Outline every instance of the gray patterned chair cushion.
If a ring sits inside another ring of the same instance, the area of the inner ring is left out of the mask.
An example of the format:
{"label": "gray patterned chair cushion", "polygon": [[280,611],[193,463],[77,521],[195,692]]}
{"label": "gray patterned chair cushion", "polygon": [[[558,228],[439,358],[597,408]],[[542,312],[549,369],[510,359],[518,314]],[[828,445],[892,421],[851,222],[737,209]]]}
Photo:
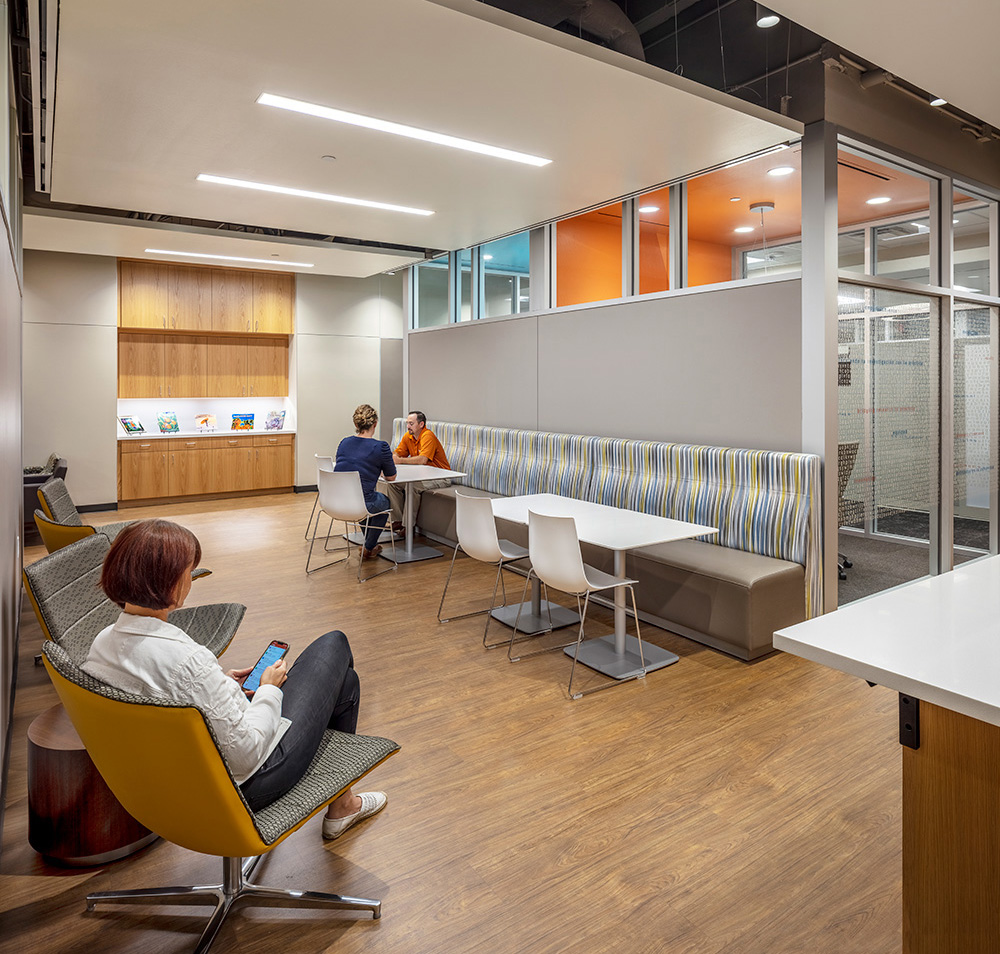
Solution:
{"label": "gray patterned chair cushion", "polygon": [[[74,664],[80,665],[86,657],[94,638],[103,629],[116,621],[121,611],[100,589],[99,582],[103,560],[110,547],[110,540],[100,532],[59,550],[23,569],[49,634],[69,655]],[[246,612],[246,606],[230,603],[195,606],[174,611],[168,620],[219,656],[230,643]]]}
{"label": "gray patterned chair cushion", "polygon": [[56,522],[72,526],[82,526],[82,521],[75,505],[62,478],[53,478],[42,485],[38,490],[38,494],[43,498],[53,517]]}
{"label": "gray patterned chair cushion", "polygon": [[[205,726],[248,813],[263,841],[270,846],[351,784],[400,748],[394,741],[380,737],[353,735],[333,730],[326,730],[317,752],[305,774],[290,791],[260,812],[255,813],[247,804],[227,762],[209,722],[205,718]],[[43,646],[43,653],[53,668],[65,678],[88,691],[125,704],[174,708],[193,708],[175,702],[130,694],[110,686],[94,678],[77,667],[67,652],[54,642],[46,641]]]}

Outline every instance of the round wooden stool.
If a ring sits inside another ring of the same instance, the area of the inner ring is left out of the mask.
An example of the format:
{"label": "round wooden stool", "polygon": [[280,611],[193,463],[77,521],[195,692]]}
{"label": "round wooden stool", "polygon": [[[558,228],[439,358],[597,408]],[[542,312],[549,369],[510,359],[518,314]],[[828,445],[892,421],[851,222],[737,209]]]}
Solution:
{"label": "round wooden stool", "polygon": [[38,852],[56,863],[71,866],[89,866],[102,865],[126,856],[148,845],[158,837],[128,814],[109,789],[88,755],[63,706],[59,703],[33,719],[27,733],[28,742],[27,765],[28,773],[29,843]]}

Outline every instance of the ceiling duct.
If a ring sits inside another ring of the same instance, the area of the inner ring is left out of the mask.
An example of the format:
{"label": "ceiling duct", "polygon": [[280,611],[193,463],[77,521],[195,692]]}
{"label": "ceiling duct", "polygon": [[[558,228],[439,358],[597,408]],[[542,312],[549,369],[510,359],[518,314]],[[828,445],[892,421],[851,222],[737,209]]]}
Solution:
{"label": "ceiling duct", "polygon": [[49,193],[51,189],[52,156],[57,60],[58,12],[58,0],[28,0],[30,66],[32,93],[32,130],[34,154],[34,175],[35,191]]}
{"label": "ceiling duct", "polygon": [[555,27],[562,23],[570,23],[607,44],[611,49],[637,59],[645,61],[644,49],[637,29],[614,0],[483,0],[489,5],[550,27]]}

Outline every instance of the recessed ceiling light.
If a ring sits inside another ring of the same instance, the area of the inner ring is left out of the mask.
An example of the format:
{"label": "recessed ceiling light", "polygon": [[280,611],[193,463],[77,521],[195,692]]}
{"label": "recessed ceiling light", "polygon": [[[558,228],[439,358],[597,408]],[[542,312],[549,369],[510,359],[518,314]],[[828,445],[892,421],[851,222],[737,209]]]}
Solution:
{"label": "recessed ceiling light", "polygon": [[246,257],[231,256],[216,254],[146,248],[144,253],[162,255],[201,258],[247,263],[274,265],[279,265],[283,267],[301,267],[305,268],[314,267],[314,263],[307,263],[283,261],[277,262],[271,260]]}
{"label": "recessed ceiling light", "polygon": [[981,277],[978,275],[968,275],[967,277],[971,280],[975,279],[979,279]]}
{"label": "recessed ceiling light", "polygon": [[863,303],[864,299],[862,298],[854,297],[846,295],[838,295],[838,304],[850,304]]}
{"label": "recessed ceiling light", "polygon": [[789,175],[795,172],[795,168],[791,166],[780,166],[767,170],[767,175],[774,177],[781,177]]}
{"label": "recessed ceiling light", "polygon": [[747,255],[746,260],[749,263],[762,263],[768,260],[765,258]]}
{"label": "recessed ceiling light", "polygon": [[749,233],[754,231],[754,227],[750,226],[743,226],[737,227],[734,230],[735,233]]}
{"label": "recessed ceiling light", "polygon": [[879,205],[887,203],[891,201],[891,197],[885,196],[878,196],[866,200],[866,204],[873,205]]}
{"label": "recessed ceiling light", "polygon": [[930,105],[932,106],[939,107],[947,104],[947,100],[940,97],[935,97],[930,100]]}
{"label": "recessed ceiling light", "polygon": [[493,255],[489,254],[485,254],[484,253],[483,258],[485,261],[489,261],[493,259]]}
{"label": "recessed ceiling light", "polygon": [[405,125],[268,93],[263,93],[255,100],[258,104],[271,106],[335,121],[385,132],[406,137],[536,166],[548,165],[552,160],[503,148]]}
{"label": "recessed ceiling light", "polygon": [[737,202],[741,201],[741,197],[739,196],[734,196],[730,198],[730,202]]}
{"label": "recessed ceiling light", "polygon": [[960,220],[957,218],[953,218],[953,225],[958,225]]}
{"label": "recessed ceiling light", "polygon": [[432,210],[426,210],[367,200],[287,187],[278,185],[206,174],[199,174],[196,180],[206,182],[274,193],[385,210],[425,216],[434,214]]}
{"label": "recessed ceiling light", "polygon": [[643,213],[653,213],[659,211],[661,207],[654,205],[646,205],[638,207],[638,212]]}
{"label": "recessed ceiling light", "polygon": [[761,4],[756,3],[756,23],[759,28],[766,29],[770,28],[776,25],[780,22],[780,17],[768,8]]}

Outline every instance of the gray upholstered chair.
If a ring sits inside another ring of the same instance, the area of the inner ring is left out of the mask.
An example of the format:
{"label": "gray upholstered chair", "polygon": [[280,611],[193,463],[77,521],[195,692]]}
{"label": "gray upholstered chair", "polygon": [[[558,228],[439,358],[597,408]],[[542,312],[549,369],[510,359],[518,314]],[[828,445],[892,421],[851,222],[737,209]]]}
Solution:
{"label": "gray upholstered chair", "polygon": [[[40,508],[45,518],[53,524],[64,527],[73,527],[78,528],[92,526],[84,523],[69,493],[64,480],[54,477],[38,488],[37,493]],[[112,541],[123,528],[135,521],[123,521],[93,527],[94,530],[103,534]],[[48,539],[65,540],[70,536],[49,534]],[[43,541],[49,549],[44,532]]]}
{"label": "gray upholstered chair", "polygon": [[178,904],[187,900],[215,906],[194,953],[206,953],[235,901],[258,900],[266,904],[322,904],[329,907],[370,911],[375,919],[381,917],[380,901],[319,892],[262,887],[248,881],[261,857],[400,747],[389,739],[326,730],[319,749],[302,778],[290,791],[257,813],[248,806],[207,720],[199,708],[128,694],[104,684],[80,670],[62,647],[48,640],[43,647],[46,667],[62,702],[97,769],[124,808],[144,826],[183,848],[223,858],[221,884],[130,889],[92,893],[87,896],[88,911],[101,901]]}
{"label": "gray upholstered chair", "polygon": [[[96,533],[51,554],[23,569],[22,575],[25,588],[45,636],[61,646],[76,665],[85,659],[93,640],[102,629],[114,623],[121,611],[98,586],[104,557],[110,548],[110,541],[101,533]],[[240,604],[228,603],[180,608],[169,615],[168,620],[218,656],[228,647],[244,616],[247,607]]]}

